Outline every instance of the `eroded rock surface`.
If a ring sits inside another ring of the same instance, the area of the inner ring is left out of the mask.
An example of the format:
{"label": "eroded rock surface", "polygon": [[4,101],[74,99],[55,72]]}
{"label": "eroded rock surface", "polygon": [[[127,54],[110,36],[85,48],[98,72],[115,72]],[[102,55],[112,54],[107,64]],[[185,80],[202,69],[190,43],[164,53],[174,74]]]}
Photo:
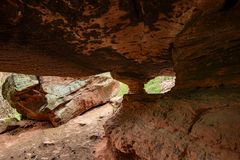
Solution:
{"label": "eroded rock surface", "polygon": [[240,157],[240,105],[240,94],[239,89],[228,88],[230,89],[219,88],[219,89],[205,89],[199,90],[190,94],[182,92],[166,95],[129,95],[125,97],[121,108],[115,117],[107,121],[106,128],[106,133],[109,139],[110,147],[115,155],[115,159],[135,159],[150,160],[165,159],[172,160],[187,159],[196,160],[201,159],[238,160]]}
{"label": "eroded rock surface", "polygon": [[64,123],[68,121],[72,118],[77,116],[92,108],[109,102],[111,98],[117,95],[119,84],[119,82],[115,80],[108,76],[101,75],[97,76],[93,76],[88,79],[84,80],[80,80],[71,78],[53,77],[39,77],[31,75],[13,74],[6,81],[3,86],[3,95],[13,107],[17,109],[18,112],[29,118],[39,120],[49,120],[56,126],[60,124]]}
{"label": "eroded rock surface", "polygon": [[[0,30],[0,48],[1,70],[41,75],[89,76],[107,71],[112,72],[114,78],[128,83],[132,92],[140,93],[144,82],[158,75],[174,75],[174,70],[177,74],[178,84],[186,87],[219,85],[224,84],[239,84],[239,48],[240,6],[237,0],[168,0],[110,0],[104,0],[94,1],[90,0],[78,1],[72,0],[68,1],[64,0],[42,1],[8,0],[1,3],[0,10],[1,19]],[[189,83],[183,84],[186,80]],[[199,76],[194,75],[198,72]]]}
{"label": "eroded rock surface", "polygon": [[[21,116],[17,113],[15,109],[11,107],[7,101],[3,97],[1,93],[0,95],[0,133],[2,133],[9,130],[10,129],[15,128],[17,125],[17,121],[20,120]],[[2,91],[2,84],[4,83],[8,76],[12,75],[9,73],[0,72],[0,91]]]}
{"label": "eroded rock surface", "polygon": [[[121,80],[129,85],[131,93],[135,93],[139,95],[126,96],[123,106],[118,113],[106,126],[108,140],[106,148],[110,150],[107,159],[113,158],[122,159],[171,159],[239,159],[239,104],[240,66],[240,20],[240,2],[236,0],[128,0],[104,0],[94,1],[90,0],[78,1],[55,0],[49,1],[8,0],[1,3],[0,10],[0,61],[1,70],[44,75],[86,76],[107,71],[112,72],[114,78]],[[176,75],[176,84],[172,94],[163,96],[143,94],[143,84],[154,77],[161,75]],[[222,87],[226,89],[218,89],[214,87]],[[202,90],[196,90],[196,88],[205,88]]]}

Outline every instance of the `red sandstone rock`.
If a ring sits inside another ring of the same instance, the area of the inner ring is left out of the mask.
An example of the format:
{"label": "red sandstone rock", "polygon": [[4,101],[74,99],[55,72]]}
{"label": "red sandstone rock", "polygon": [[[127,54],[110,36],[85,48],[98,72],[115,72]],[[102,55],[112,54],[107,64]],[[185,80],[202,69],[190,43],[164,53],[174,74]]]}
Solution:
{"label": "red sandstone rock", "polygon": [[84,80],[80,80],[71,78],[51,77],[40,77],[25,75],[20,75],[14,74],[7,79],[3,86],[3,95],[8,101],[12,107],[16,108],[18,112],[29,118],[33,119],[42,120],[50,120],[53,124],[55,126],[59,125],[68,121],[74,117],[83,113],[92,108],[108,102],[112,97],[116,95],[118,91],[119,83],[111,78],[107,76],[93,76],[88,79]]}
{"label": "red sandstone rock", "polygon": [[59,105],[54,109],[53,108],[54,114],[51,114],[49,118],[54,125],[58,125],[66,122],[72,118],[83,113],[92,108],[110,102],[111,98],[117,95],[118,91],[119,83],[111,78],[107,77],[96,76],[86,80],[86,85],[76,91],[72,91],[70,94],[65,96],[64,99],[66,102],[66,104],[63,103]]}
{"label": "red sandstone rock", "polygon": [[200,90],[189,95],[183,92],[175,94],[171,94],[162,96],[158,95],[131,95],[125,96],[122,106],[116,116],[109,120],[105,127],[107,136],[111,147],[107,148],[115,154],[116,159],[145,159],[149,160],[162,159],[172,160],[187,159],[195,160],[200,159],[238,160],[240,157],[240,111],[239,91],[235,89],[209,89],[206,94],[206,90]]}
{"label": "red sandstone rock", "polygon": [[[17,1],[9,0],[1,3],[0,10],[0,61],[0,68],[5,71],[10,71],[43,75],[61,75],[82,76],[91,75],[105,71],[111,71],[116,79],[122,80],[129,85],[131,93],[142,93],[143,83],[158,75],[176,75],[176,84],[175,91],[189,89],[177,96],[168,97],[139,95],[129,96],[124,105],[113,121],[109,121],[107,132],[113,151],[118,159],[192,159],[239,159],[239,132],[238,128],[239,116],[239,90],[220,90],[209,96],[210,88],[199,94],[195,88],[204,87],[234,86],[239,88],[240,80],[240,56],[239,52],[240,4],[238,0],[129,0],[100,0],[93,4],[92,0],[78,1],[55,0],[49,1]],[[231,99],[230,94],[234,94]]]}
{"label": "red sandstone rock", "polygon": [[222,84],[228,84],[233,85],[240,84],[239,71],[239,50],[240,6],[237,0],[158,0],[100,0],[94,3],[90,0],[78,1],[55,0],[49,1],[32,1],[8,0],[1,3],[0,10],[1,19],[0,30],[0,64],[1,70],[24,73],[42,75],[88,76],[107,71],[111,71],[115,79],[118,79],[129,84],[132,93],[141,93],[143,84],[157,75],[174,75],[175,71],[178,81],[175,85],[179,88],[218,86]]}

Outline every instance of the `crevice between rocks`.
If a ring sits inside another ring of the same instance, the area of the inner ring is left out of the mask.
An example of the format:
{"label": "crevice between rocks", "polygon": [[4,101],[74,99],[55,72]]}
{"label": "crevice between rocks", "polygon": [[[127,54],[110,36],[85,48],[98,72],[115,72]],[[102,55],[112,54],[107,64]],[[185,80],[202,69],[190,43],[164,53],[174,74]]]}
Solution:
{"label": "crevice between rocks", "polygon": [[221,10],[219,11],[226,11],[236,6],[239,1],[240,0],[225,0],[224,4]]}
{"label": "crevice between rocks", "polygon": [[187,153],[188,146],[186,146],[184,150],[181,154],[179,158],[181,160],[185,160]]}
{"label": "crevice between rocks", "polygon": [[144,20],[143,19],[143,17],[142,8],[140,2],[136,0],[131,0],[133,5],[133,8],[135,12],[136,18],[140,21]]}
{"label": "crevice between rocks", "polygon": [[193,127],[200,118],[210,110],[208,107],[207,109],[203,109],[199,111],[198,111],[191,124],[188,130],[188,134],[190,134],[192,130]]}

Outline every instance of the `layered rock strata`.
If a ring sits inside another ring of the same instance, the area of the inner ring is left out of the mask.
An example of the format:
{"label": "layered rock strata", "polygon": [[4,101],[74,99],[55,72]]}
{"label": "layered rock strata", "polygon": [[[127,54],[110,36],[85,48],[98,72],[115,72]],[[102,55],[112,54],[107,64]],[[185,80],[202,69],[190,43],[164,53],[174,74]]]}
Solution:
{"label": "layered rock strata", "polygon": [[[79,1],[71,0],[67,1],[63,0],[43,1],[9,0],[1,2],[0,11],[0,49],[1,71],[7,71],[41,75],[82,76],[87,76],[110,71],[115,78],[129,84],[132,93],[140,93],[143,83],[158,75],[173,75],[177,73],[178,83],[183,86],[183,81],[189,81],[188,87],[193,87],[197,84],[201,86],[219,85],[223,83],[232,84],[239,84],[239,46],[240,6],[238,0],[168,0],[126,0],[100,0],[94,2],[90,0]],[[230,75],[234,76],[234,80],[228,79]],[[194,76],[196,72],[200,73],[198,77]]]}
{"label": "layered rock strata", "polygon": [[84,80],[80,80],[71,78],[55,77],[39,77],[31,75],[14,74],[8,77],[3,86],[3,94],[4,98],[8,100],[12,107],[16,108],[18,112],[27,117],[31,119],[42,120],[50,120],[54,126],[64,123],[68,121],[72,118],[83,113],[92,108],[109,102],[111,98],[115,96],[118,92],[119,82],[107,76],[93,76],[88,79]]}

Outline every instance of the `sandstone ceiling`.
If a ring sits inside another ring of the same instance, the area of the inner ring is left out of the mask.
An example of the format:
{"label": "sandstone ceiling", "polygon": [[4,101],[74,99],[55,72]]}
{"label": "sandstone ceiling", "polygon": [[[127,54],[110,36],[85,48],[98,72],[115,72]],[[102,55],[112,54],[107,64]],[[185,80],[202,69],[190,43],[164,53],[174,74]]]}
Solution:
{"label": "sandstone ceiling", "polygon": [[86,76],[107,71],[111,71],[114,77],[121,80],[136,81],[144,82],[157,75],[177,75],[177,86],[186,87],[197,86],[201,87],[228,84],[234,85],[240,83],[240,4],[238,0],[120,0],[45,0],[41,1],[37,0],[30,1],[24,0],[7,0],[0,3],[0,71],[6,71],[45,75],[76,76]]}

